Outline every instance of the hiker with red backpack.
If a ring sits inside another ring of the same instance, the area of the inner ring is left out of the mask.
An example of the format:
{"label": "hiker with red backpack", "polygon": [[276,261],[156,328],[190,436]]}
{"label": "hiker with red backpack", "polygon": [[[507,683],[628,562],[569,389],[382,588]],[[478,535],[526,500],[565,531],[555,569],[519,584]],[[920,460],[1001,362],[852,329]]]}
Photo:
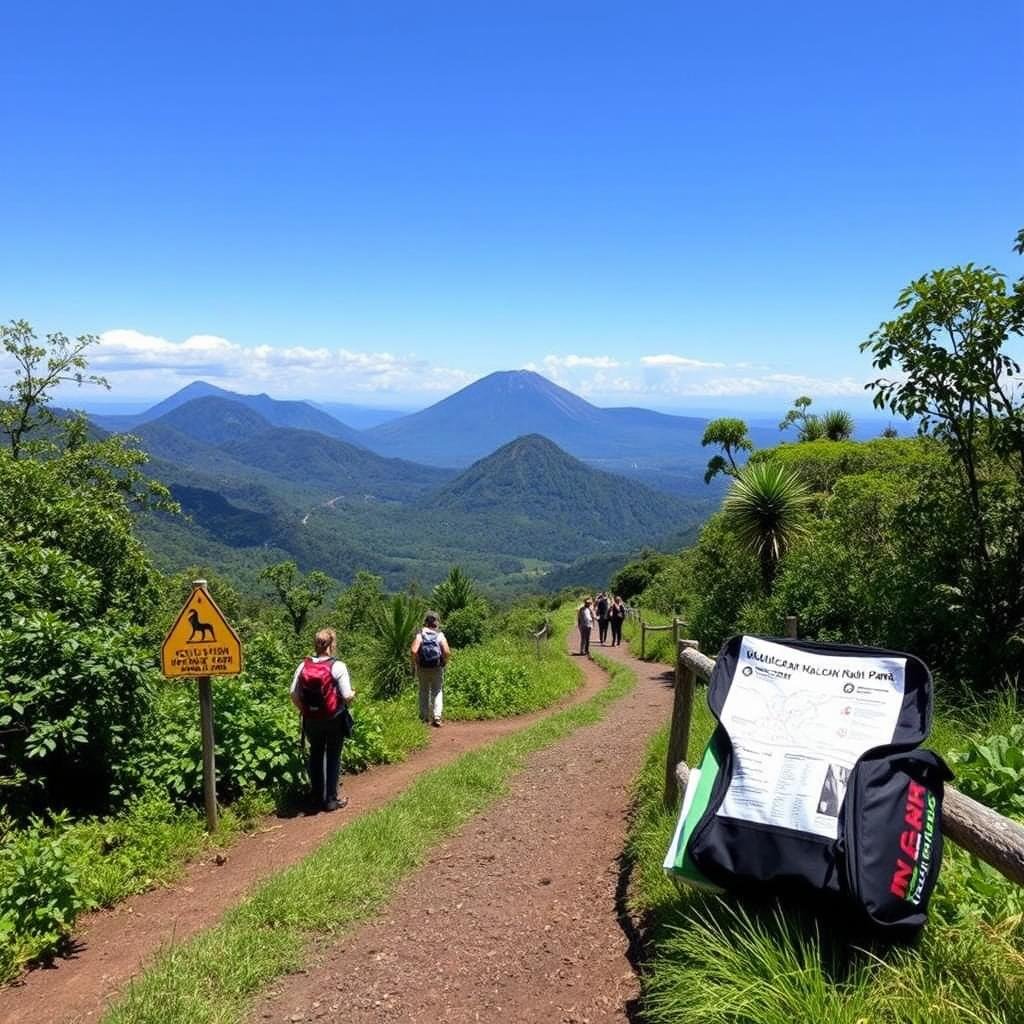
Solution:
{"label": "hiker with red backpack", "polygon": [[332,628],[320,629],[315,636],[315,654],[304,659],[295,672],[290,690],[292,700],[302,716],[303,733],[309,744],[308,771],[311,789],[310,796],[315,810],[335,811],[347,805],[347,798],[337,798],[343,741],[352,735],[353,720],[347,706],[355,696],[346,665],[334,656],[337,636]]}
{"label": "hiker with red backpack", "polygon": [[423,628],[416,634],[411,649],[413,668],[419,684],[419,718],[425,723],[440,727],[443,707],[443,689],[444,669],[450,658],[451,653],[445,634],[440,631],[438,615],[434,612],[429,612],[425,615]]}

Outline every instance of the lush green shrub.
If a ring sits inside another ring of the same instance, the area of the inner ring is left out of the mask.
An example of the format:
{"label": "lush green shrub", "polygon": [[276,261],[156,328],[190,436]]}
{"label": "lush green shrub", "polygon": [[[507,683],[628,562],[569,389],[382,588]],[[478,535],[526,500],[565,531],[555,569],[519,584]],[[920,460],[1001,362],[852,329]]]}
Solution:
{"label": "lush green shrub", "polygon": [[[62,944],[84,902],[79,892],[79,881],[69,866],[67,853],[59,835],[52,834],[39,819],[32,818],[25,829],[16,831],[6,822],[0,835],[0,982],[11,977],[22,963],[55,950]],[[59,816],[58,823],[63,824],[67,819]]]}
{"label": "lush green shrub", "polygon": [[0,780],[5,781],[11,806],[22,808],[103,807],[131,734],[150,698],[151,660],[142,648],[140,632],[126,616],[107,610],[101,574],[58,550],[34,541],[0,544],[0,727],[6,734],[0,761]]}
{"label": "lush green shrub", "polygon": [[491,617],[491,613],[485,604],[478,601],[450,613],[442,622],[443,629],[450,646],[454,648],[465,648],[482,642],[488,636]]}
{"label": "lush green shrub", "polygon": [[451,718],[474,719],[511,716],[546,707],[575,688],[579,681],[578,672],[563,654],[564,628],[558,638],[542,642],[539,657],[533,641],[517,637],[501,636],[480,645],[456,652],[446,672],[444,690],[445,714]]}
{"label": "lush green shrub", "polygon": [[640,559],[624,566],[611,577],[610,586],[612,593],[620,596],[627,602],[644,591],[660,571],[664,568],[670,556],[648,551],[642,553]]}
{"label": "lush green shrub", "polygon": [[33,808],[98,808],[104,804],[133,727],[147,701],[148,669],[153,664],[139,629],[155,600],[155,575],[133,531],[133,520],[126,501],[134,458],[113,441],[50,454],[44,461],[12,458],[8,450],[0,450],[0,680],[0,726],[5,732],[0,775],[10,805],[22,813]]}

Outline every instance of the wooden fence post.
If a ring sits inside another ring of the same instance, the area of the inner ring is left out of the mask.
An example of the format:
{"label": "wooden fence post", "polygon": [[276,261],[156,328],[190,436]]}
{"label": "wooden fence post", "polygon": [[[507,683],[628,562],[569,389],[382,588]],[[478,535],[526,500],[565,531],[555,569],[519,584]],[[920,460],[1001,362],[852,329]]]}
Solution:
{"label": "wooden fence post", "polygon": [[640,657],[641,661],[645,659],[646,640],[646,632],[647,626],[645,622],[641,620],[641,636]]}
{"label": "wooden fence post", "polygon": [[799,623],[798,616],[794,615],[785,616],[785,636],[788,638],[797,639],[799,636]]}
{"label": "wooden fence post", "polygon": [[685,639],[677,641],[676,651],[674,696],[665,773],[664,805],[674,811],[679,799],[679,787],[676,772],[676,765],[687,760],[696,678],[694,671],[682,665],[681,656],[685,649],[699,650],[699,642]]}

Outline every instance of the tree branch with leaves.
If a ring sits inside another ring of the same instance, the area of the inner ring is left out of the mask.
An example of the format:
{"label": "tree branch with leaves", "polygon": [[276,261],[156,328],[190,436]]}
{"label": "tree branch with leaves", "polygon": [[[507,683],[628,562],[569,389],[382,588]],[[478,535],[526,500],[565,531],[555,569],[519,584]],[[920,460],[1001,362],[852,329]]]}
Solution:
{"label": "tree branch with leaves", "polygon": [[54,389],[64,382],[81,386],[87,384],[110,388],[105,378],[87,372],[86,351],[99,340],[95,336],[87,334],[71,339],[59,332],[48,334],[44,344],[40,344],[31,325],[26,320],[13,320],[0,326],[0,346],[14,364],[14,382],[8,386],[9,399],[0,408],[0,430],[7,436],[12,455],[16,460],[22,454],[26,435],[42,426],[52,426],[59,422],[49,407]]}
{"label": "tree branch with leaves", "polygon": [[721,447],[722,453],[714,456],[709,460],[704,478],[706,485],[718,474],[736,477],[740,469],[735,457],[742,452],[753,451],[753,446],[746,423],[742,419],[725,417],[710,421],[705,430],[701,443],[704,447],[713,444]]}

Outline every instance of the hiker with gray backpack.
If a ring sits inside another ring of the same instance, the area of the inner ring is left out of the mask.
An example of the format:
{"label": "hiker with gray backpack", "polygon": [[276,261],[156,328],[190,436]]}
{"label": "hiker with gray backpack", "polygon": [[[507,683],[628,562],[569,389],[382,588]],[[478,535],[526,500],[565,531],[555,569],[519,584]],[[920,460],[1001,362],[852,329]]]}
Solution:
{"label": "hiker with gray backpack", "polygon": [[415,636],[411,649],[413,668],[419,684],[419,718],[425,723],[440,727],[443,708],[443,690],[444,670],[452,654],[444,633],[439,630],[439,619],[436,611],[425,614],[423,627]]}

